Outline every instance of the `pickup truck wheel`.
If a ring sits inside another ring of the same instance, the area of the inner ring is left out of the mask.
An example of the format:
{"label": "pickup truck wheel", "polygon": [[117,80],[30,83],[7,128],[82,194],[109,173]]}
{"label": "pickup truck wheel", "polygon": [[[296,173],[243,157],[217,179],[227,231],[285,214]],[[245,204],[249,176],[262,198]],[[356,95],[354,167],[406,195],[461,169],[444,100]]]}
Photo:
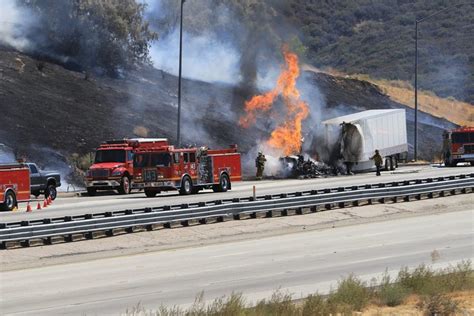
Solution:
{"label": "pickup truck wheel", "polygon": [[181,186],[179,192],[182,195],[187,195],[191,194],[193,190],[193,186],[190,178],[186,176],[186,177],[183,178]]}
{"label": "pickup truck wheel", "polygon": [[161,191],[158,191],[154,189],[149,189],[145,188],[144,192],[145,192],[146,197],[154,197]]}
{"label": "pickup truck wheel", "polygon": [[1,209],[4,210],[11,211],[17,206],[17,202],[15,194],[11,191],[8,191],[5,196],[5,202],[4,204],[0,204]]}
{"label": "pickup truck wheel", "polygon": [[228,176],[225,174],[223,174],[220,178],[219,184],[213,187],[214,191],[217,192],[225,192],[229,189],[230,185],[230,181]]}
{"label": "pickup truck wheel", "polygon": [[386,158],[385,161],[384,165],[384,169],[385,171],[389,171],[390,165],[389,158]]}
{"label": "pickup truck wheel", "polygon": [[119,194],[129,194],[131,190],[130,184],[130,180],[127,176],[123,176],[125,177],[122,177],[119,189],[118,190]]}
{"label": "pickup truck wheel", "polygon": [[91,187],[87,188],[87,192],[89,196],[95,196],[97,192],[98,191],[94,188],[89,188]]}
{"label": "pickup truck wheel", "polygon": [[52,200],[55,200],[57,196],[57,190],[55,185],[53,184],[49,184],[46,189],[45,192],[45,198],[51,197]]}

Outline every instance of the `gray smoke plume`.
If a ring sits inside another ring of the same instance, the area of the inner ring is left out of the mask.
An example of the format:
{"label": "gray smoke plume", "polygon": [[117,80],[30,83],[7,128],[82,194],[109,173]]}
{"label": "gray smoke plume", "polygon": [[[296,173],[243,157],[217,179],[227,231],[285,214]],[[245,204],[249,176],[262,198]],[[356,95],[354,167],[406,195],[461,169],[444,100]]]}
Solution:
{"label": "gray smoke plume", "polygon": [[12,163],[16,162],[15,156],[12,150],[7,146],[3,144],[0,144],[0,163]]}
{"label": "gray smoke plume", "polygon": [[[185,3],[183,34],[183,77],[208,82],[221,82],[231,84],[237,84],[241,79],[239,71],[240,63],[240,54],[239,49],[232,40],[233,35],[230,31],[231,25],[238,25],[237,19],[234,18],[225,5],[213,6],[210,0],[190,0]],[[179,2],[162,1],[147,1],[148,7],[147,17],[151,24],[160,35],[159,40],[152,44],[150,54],[154,67],[178,76],[179,46]],[[199,13],[202,17],[196,20],[195,15]]]}
{"label": "gray smoke plume", "polygon": [[20,51],[24,51],[31,48],[31,42],[26,37],[26,35],[31,28],[37,23],[36,17],[32,15],[31,11],[23,7],[18,6],[16,0],[2,0],[0,14],[0,44],[12,47]]}

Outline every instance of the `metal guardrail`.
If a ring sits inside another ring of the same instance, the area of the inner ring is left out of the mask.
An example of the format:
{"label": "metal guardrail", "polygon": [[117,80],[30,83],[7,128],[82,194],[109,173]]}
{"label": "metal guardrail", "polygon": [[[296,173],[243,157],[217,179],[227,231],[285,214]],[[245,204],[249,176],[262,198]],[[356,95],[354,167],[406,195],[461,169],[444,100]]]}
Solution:
{"label": "metal guardrail", "polygon": [[368,204],[376,203],[397,202],[400,198],[409,202],[411,198],[420,199],[424,197],[431,198],[450,194],[474,192],[474,174],[463,174],[463,175],[367,185],[344,187],[260,196],[255,198],[238,198],[205,202],[110,212],[28,221],[5,223],[0,223],[0,247],[4,249],[13,246],[31,246],[33,241],[37,241],[47,244],[51,244],[61,237],[59,241],[72,241],[77,237],[88,239],[94,238],[96,233],[104,232],[106,236],[112,236],[120,231],[133,232],[139,228],[150,230],[162,227],[168,228],[177,225],[187,226],[195,220],[205,224],[212,219],[219,221],[249,217],[257,218],[259,214],[266,217],[271,217],[277,215],[301,214],[331,209],[335,207],[358,206],[364,202]]}

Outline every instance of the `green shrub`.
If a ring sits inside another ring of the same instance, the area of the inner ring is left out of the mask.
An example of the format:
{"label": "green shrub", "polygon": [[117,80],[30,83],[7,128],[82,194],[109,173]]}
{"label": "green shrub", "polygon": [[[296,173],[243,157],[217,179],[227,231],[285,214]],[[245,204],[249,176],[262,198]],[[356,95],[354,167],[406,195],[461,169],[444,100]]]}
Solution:
{"label": "green shrub", "polygon": [[321,295],[315,294],[316,295],[311,295],[305,299],[304,304],[302,307],[302,316],[323,316],[331,314],[332,312],[331,308],[327,302],[327,300],[323,297]]}
{"label": "green shrub", "polygon": [[381,288],[378,294],[379,299],[382,305],[391,306],[389,307],[397,306],[403,303],[410,292],[400,284],[395,283],[393,284],[389,284]]}
{"label": "green shrub", "polygon": [[276,291],[268,301],[264,300],[260,301],[256,306],[254,310],[254,315],[264,315],[285,316],[289,316],[298,315],[298,310],[297,306],[293,303],[291,295],[287,293],[283,293],[280,291]]}
{"label": "green shrub", "polygon": [[416,268],[411,273],[406,267],[401,269],[398,275],[397,283],[398,283],[405,288],[411,292],[417,294],[425,295],[429,295],[439,293],[439,286],[435,282],[435,274],[429,267],[423,264]]}
{"label": "green shrub", "polygon": [[344,310],[346,309],[345,305],[353,310],[357,311],[361,311],[367,304],[370,298],[370,294],[367,288],[365,283],[353,275],[351,275],[345,279],[339,282],[337,290],[330,295],[327,302],[331,305],[335,305],[342,306]]}

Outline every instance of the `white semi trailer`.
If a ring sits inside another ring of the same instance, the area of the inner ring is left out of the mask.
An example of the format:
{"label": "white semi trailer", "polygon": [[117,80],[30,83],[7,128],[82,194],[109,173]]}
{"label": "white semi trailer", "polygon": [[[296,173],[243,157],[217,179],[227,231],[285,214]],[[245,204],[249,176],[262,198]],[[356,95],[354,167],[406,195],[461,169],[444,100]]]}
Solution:
{"label": "white semi trailer", "polygon": [[360,171],[369,170],[374,168],[374,162],[370,159],[374,154],[375,150],[378,149],[384,160],[384,167],[388,170],[392,170],[398,166],[398,161],[405,160],[408,149],[405,109],[392,109],[388,110],[369,110],[335,118],[323,122],[325,135],[326,146],[331,147],[338,146],[339,156],[345,163],[351,166],[353,171]]}

